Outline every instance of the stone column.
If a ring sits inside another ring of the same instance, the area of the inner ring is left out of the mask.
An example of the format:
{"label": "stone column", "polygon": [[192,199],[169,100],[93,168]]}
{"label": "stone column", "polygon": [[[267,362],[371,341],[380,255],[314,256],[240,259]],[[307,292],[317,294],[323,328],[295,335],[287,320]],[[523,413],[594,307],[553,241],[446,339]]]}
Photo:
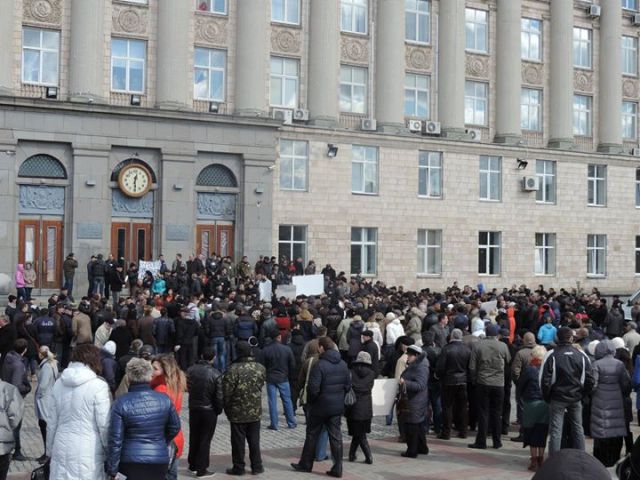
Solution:
{"label": "stone column", "polygon": [[339,31],[340,11],[339,2],[335,0],[310,2],[310,25],[308,90],[307,99],[310,116],[310,124],[322,126],[332,126],[338,123],[339,113],[338,95],[339,87],[340,63],[340,35]]}
{"label": "stone column", "polygon": [[241,228],[237,230],[242,237],[237,244],[242,244],[242,255],[246,255],[252,259],[257,259],[259,255],[272,251],[273,185],[273,173],[269,168],[273,163],[274,159],[267,159],[263,156],[259,157],[250,158],[245,157],[243,162],[244,172],[243,191],[240,192],[239,202],[241,202],[242,220]]}
{"label": "stone column", "polygon": [[600,23],[600,78],[599,99],[599,137],[598,151],[605,153],[622,153],[622,133],[621,116],[622,94],[622,56],[621,52],[622,20],[620,9],[620,2],[616,0],[601,0],[602,12]]}
{"label": "stone column", "polygon": [[104,90],[105,68],[105,35],[104,28],[105,0],[72,0],[71,5],[71,30],[69,72],[69,100],[74,102],[101,103],[106,103],[107,94]]}
{"label": "stone column", "polygon": [[376,43],[376,65],[375,74],[376,82],[375,89],[376,109],[375,116],[378,122],[378,129],[382,131],[395,132],[404,130],[404,88],[405,66],[405,0],[378,0],[377,4]]}
{"label": "stone column", "polygon": [[[553,0],[551,4],[551,23],[550,98],[550,122],[549,147],[565,149],[570,148],[574,145],[573,126],[573,7],[573,1]],[[620,49],[619,43],[616,49]]]}
{"label": "stone column", "polygon": [[14,41],[15,25],[16,19],[15,6],[16,2],[13,0],[0,0],[0,12],[3,12],[0,16],[0,44],[3,48],[0,48],[0,65],[4,66],[0,71],[0,95],[11,95],[13,90],[13,67],[15,64],[14,47],[15,49]]}
{"label": "stone column", "polygon": [[[19,220],[18,212],[19,200],[19,189],[16,180],[18,170],[15,166],[25,158],[16,158],[17,141],[13,137],[13,133],[9,130],[0,130],[0,173],[0,201],[3,207],[0,211],[0,295],[8,295],[14,288],[14,274],[18,256]],[[1,26],[3,19],[0,19]],[[5,5],[1,1],[0,5]]]}
{"label": "stone column", "polygon": [[452,138],[466,138],[465,129],[464,114],[465,68],[465,0],[447,0],[440,3],[438,39],[439,56],[438,63],[438,119],[442,125],[442,136]]}
{"label": "stone column", "polygon": [[518,144],[522,138],[520,112],[521,80],[521,0],[498,0],[497,5],[497,50],[496,111],[496,128],[495,143]]}
{"label": "stone column", "polygon": [[236,83],[235,110],[238,115],[253,116],[268,116],[267,86],[269,71],[268,55],[270,47],[268,36],[268,30],[269,26],[267,0],[243,0],[237,3],[237,32],[236,41],[237,45],[236,56],[237,67],[236,72]]}
{"label": "stone column", "polygon": [[181,109],[190,108],[192,104],[193,86],[189,60],[190,47],[192,43],[190,32],[190,26],[193,16],[193,11],[181,2],[173,0],[158,0],[157,67],[156,107],[170,109]]}

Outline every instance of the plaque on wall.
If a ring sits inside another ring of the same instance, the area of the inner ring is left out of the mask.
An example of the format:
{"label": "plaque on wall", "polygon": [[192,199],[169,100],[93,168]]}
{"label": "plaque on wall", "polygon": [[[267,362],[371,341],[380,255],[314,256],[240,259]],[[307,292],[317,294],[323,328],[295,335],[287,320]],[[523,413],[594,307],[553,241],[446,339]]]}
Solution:
{"label": "plaque on wall", "polygon": [[83,239],[102,240],[102,224],[98,223],[79,223],[77,227],[77,239]]}
{"label": "plaque on wall", "polygon": [[197,198],[197,219],[235,221],[236,213],[236,194],[207,193],[200,192]]}
{"label": "plaque on wall", "polygon": [[168,224],[166,227],[166,241],[189,241],[189,237],[190,227],[187,225],[175,225]]}
{"label": "plaque on wall", "polygon": [[119,217],[146,218],[153,218],[153,193],[152,191],[139,198],[134,198],[126,196],[118,189],[112,189],[112,217]]}

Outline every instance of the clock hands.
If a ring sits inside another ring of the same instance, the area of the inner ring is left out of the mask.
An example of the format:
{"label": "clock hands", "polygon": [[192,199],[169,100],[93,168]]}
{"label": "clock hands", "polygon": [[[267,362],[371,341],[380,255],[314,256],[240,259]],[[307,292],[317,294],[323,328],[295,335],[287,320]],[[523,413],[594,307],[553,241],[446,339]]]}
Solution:
{"label": "clock hands", "polygon": [[138,190],[137,189],[137,180],[138,176],[137,173],[134,177],[133,184],[134,182],[134,191]]}

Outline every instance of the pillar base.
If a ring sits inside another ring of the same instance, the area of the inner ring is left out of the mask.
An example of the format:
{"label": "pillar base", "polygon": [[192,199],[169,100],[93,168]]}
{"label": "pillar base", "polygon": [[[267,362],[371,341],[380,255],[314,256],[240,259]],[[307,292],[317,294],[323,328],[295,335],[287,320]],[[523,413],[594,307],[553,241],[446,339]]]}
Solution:
{"label": "pillar base", "polygon": [[87,94],[83,93],[70,93],[69,96],[69,101],[74,103],[99,104],[106,104],[108,103],[107,99],[101,96],[88,93]]}
{"label": "pillar base", "polygon": [[523,139],[521,135],[517,134],[511,134],[507,133],[505,134],[496,134],[494,138],[494,143],[504,144],[511,145],[523,145]]}
{"label": "pillar base", "polygon": [[469,140],[469,134],[465,131],[467,130],[463,128],[445,127],[447,128],[442,128],[440,137],[455,140]]}
{"label": "pillar base", "polygon": [[315,117],[317,118],[312,118],[308,121],[308,125],[323,127],[332,128],[337,126],[339,122],[337,117]]}
{"label": "pillar base", "polygon": [[558,149],[563,150],[570,150],[575,147],[575,143],[573,138],[563,138],[559,139],[550,139],[548,143],[548,148]]}
{"label": "pillar base", "polygon": [[613,144],[603,143],[598,145],[597,150],[599,153],[614,154],[619,154],[623,153],[623,146],[620,144]]}
{"label": "pillar base", "polygon": [[394,134],[406,133],[408,130],[403,123],[381,123],[383,124],[378,123],[377,128],[378,132]]}

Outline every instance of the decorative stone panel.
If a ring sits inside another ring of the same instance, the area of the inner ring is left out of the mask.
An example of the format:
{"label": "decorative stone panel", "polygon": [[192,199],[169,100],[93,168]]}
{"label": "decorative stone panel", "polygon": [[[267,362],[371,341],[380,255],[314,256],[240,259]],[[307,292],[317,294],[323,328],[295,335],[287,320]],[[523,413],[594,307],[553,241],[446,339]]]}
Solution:
{"label": "decorative stone panel", "polygon": [[26,23],[44,23],[54,25],[60,25],[62,20],[62,0],[25,0],[23,4],[23,18]]}
{"label": "decorative stone panel", "polygon": [[235,221],[236,213],[236,195],[232,194],[206,193],[201,192],[197,194],[197,219],[203,219],[222,220]]}
{"label": "decorative stone panel", "polygon": [[115,32],[131,34],[146,34],[148,30],[148,12],[146,8],[144,8],[116,5],[114,3],[112,17],[113,31]]}
{"label": "decorative stone panel", "polygon": [[153,218],[153,192],[148,193],[142,197],[138,198],[129,197],[125,195],[118,189],[112,189],[112,217],[119,217],[148,218]]}
{"label": "decorative stone panel", "polygon": [[637,99],[639,94],[638,81],[634,79],[627,78],[623,80],[622,87],[623,96],[629,98],[633,99]]}
{"label": "decorative stone panel", "polygon": [[271,47],[273,51],[278,52],[292,54],[299,54],[301,49],[302,42],[301,41],[301,35],[299,30],[280,28],[273,28],[271,34]]}
{"label": "decorative stone panel", "polygon": [[577,91],[591,93],[593,90],[593,74],[589,71],[584,71],[578,70],[574,72],[574,89]]}
{"label": "decorative stone panel", "polygon": [[542,65],[523,62],[522,65],[522,82],[526,84],[533,85],[542,85],[543,81],[543,72]]}
{"label": "decorative stone panel", "polygon": [[432,62],[432,53],[430,49],[421,47],[416,47],[412,46],[406,48],[405,56],[406,64],[406,68],[413,70],[430,70]]}
{"label": "decorative stone panel", "polygon": [[167,241],[189,241],[190,226],[186,225],[177,225],[168,224],[166,227],[166,235],[165,237]]}
{"label": "decorative stone panel", "polygon": [[226,20],[218,19],[214,17],[197,15],[195,22],[195,36],[196,42],[208,44],[221,45],[227,45],[227,27]]}
{"label": "decorative stone panel", "polygon": [[361,40],[350,37],[343,36],[341,40],[341,59],[346,62],[367,63],[369,62],[369,46],[367,40]]}
{"label": "decorative stone panel", "polygon": [[101,240],[103,231],[102,224],[98,223],[90,223],[78,223],[77,228],[77,238],[82,239]]}
{"label": "decorative stone panel", "polygon": [[39,214],[64,215],[64,211],[65,199],[64,200],[65,191],[64,187],[25,185],[19,186],[19,214]]}
{"label": "decorative stone panel", "polygon": [[482,78],[488,78],[489,74],[489,66],[488,57],[479,56],[475,55],[466,55],[466,61],[465,70],[467,76]]}

